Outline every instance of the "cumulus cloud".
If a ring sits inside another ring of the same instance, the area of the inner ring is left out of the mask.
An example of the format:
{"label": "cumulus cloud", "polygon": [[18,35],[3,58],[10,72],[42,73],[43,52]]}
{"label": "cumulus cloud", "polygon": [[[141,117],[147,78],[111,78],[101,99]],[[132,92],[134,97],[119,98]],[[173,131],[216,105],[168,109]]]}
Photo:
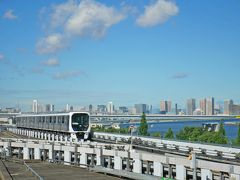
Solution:
{"label": "cumulus cloud", "polygon": [[51,58],[45,61],[42,61],[41,63],[42,65],[52,67],[59,66],[60,64],[59,60],[56,58]]}
{"label": "cumulus cloud", "polygon": [[43,54],[55,53],[56,52],[65,47],[66,47],[66,42],[64,37],[59,33],[54,33],[46,37],[42,38],[38,41],[36,46],[37,48],[38,53]]}
{"label": "cumulus cloud", "polygon": [[100,3],[93,1],[81,1],[78,7],[74,10],[72,15],[68,18],[66,22],[65,27],[66,32],[77,36],[102,37],[106,32],[108,28],[124,19],[124,15],[118,12],[112,7],[108,7]]}
{"label": "cumulus cloud", "polygon": [[51,27],[53,31],[62,32],[60,33],[54,33],[50,35],[39,40],[37,44],[37,51],[41,54],[48,54],[57,52],[57,51],[66,47],[67,42],[74,38],[81,37],[100,38],[104,36],[109,28],[114,25],[118,23],[125,18],[124,13],[117,11],[114,7],[110,7],[100,3],[93,0],[83,0],[79,2],[71,0],[68,2],[53,6],[51,10],[50,17],[49,27]]}
{"label": "cumulus cloud", "polygon": [[61,4],[55,5],[52,7],[52,11],[50,15],[50,24],[52,28],[57,28],[55,27],[63,26],[70,17],[72,15],[76,12],[78,8],[78,4],[77,1],[71,0],[70,0],[66,2]]}
{"label": "cumulus cloud", "polygon": [[173,76],[171,77],[174,79],[183,79],[189,77],[189,74],[185,73],[178,73]]}
{"label": "cumulus cloud", "polygon": [[53,79],[57,79],[58,80],[70,78],[79,76],[81,73],[80,71],[67,71],[65,72],[59,72],[54,75],[53,74]]}
{"label": "cumulus cloud", "polygon": [[173,1],[169,0],[157,0],[155,3],[145,7],[145,9],[144,13],[137,18],[136,23],[140,26],[144,27],[148,27],[156,25],[163,23],[169,19],[172,16],[176,15],[179,11],[178,7],[177,6]]}
{"label": "cumulus cloud", "polygon": [[13,10],[9,9],[11,10],[8,10],[4,13],[3,18],[11,20],[13,20],[17,19],[17,17],[13,12]]}

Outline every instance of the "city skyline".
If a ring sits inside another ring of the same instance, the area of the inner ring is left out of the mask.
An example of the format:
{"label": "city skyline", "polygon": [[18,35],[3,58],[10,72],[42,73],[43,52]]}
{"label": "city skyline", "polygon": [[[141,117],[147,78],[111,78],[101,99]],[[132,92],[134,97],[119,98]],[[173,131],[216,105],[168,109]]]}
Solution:
{"label": "city skyline", "polygon": [[[166,101],[166,100],[159,100],[159,106],[153,106],[152,104],[142,103],[127,105],[122,104],[117,106],[114,102],[101,103],[95,104],[74,105],[70,104],[65,104],[65,106],[60,106],[47,102],[43,102],[33,98],[31,106],[26,109],[23,109],[19,106],[0,107],[0,112],[31,112],[35,113],[44,112],[58,112],[81,111],[88,111],[92,113],[96,113],[119,114],[140,114],[144,112],[148,114],[165,114],[174,115],[172,114],[179,115],[211,115],[224,114],[235,115],[240,114],[240,104],[235,102],[231,99],[225,99],[222,101],[216,101],[214,97],[207,97],[203,99],[187,98],[185,106],[179,106],[177,102],[173,102],[170,100]],[[173,108],[171,105],[172,103],[176,105]]]}
{"label": "city skyline", "polygon": [[[199,1],[195,2],[159,0],[149,1],[96,1],[92,0],[78,1],[45,1],[41,0],[34,2],[28,0],[21,2],[14,0],[10,2],[2,0],[0,8],[0,71],[0,107],[11,107],[19,104],[24,109],[29,109],[33,99],[49,104],[55,104],[56,108],[63,107],[68,103],[72,105],[82,105],[103,103],[111,101],[119,105],[131,105],[143,102],[159,107],[159,101],[164,98],[173,102],[177,102],[179,106],[184,106],[188,98],[193,97],[199,99],[212,96],[217,100],[233,99],[239,105],[240,99],[238,91],[239,86],[236,82],[236,77],[240,76],[238,68],[240,64],[240,38],[239,34],[240,24],[238,20],[240,16],[240,2],[235,0],[230,2],[225,0],[211,1]],[[92,10],[87,19],[83,15],[88,9]],[[158,11],[153,17],[154,10]]]}

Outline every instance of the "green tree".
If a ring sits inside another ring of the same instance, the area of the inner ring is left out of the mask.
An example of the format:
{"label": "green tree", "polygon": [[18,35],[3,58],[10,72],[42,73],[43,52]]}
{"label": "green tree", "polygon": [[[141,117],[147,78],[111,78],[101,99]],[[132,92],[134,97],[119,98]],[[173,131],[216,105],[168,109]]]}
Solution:
{"label": "green tree", "polygon": [[139,130],[139,134],[145,136],[149,135],[148,134],[148,126],[145,113],[143,113],[141,119]]}
{"label": "green tree", "polygon": [[223,121],[221,119],[220,123],[220,127],[218,133],[221,135],[225,136],[226,133],[225,132]]}
{"label": "green tree", "polygon": [[240,122],[238,125],[238,134],[236,140],[236,142],[239,146],[240,144]]}
{"label": "green tree", "polygon": [[165,138],[170,139],[174,139],[174,134],[171,128],[169,128],[165,135]]}
{"label": "green tree", "polygon": [[155,132],[151,134],[153,135],[151,136],[156,137],[161,137],[161,133],[159,132]]}

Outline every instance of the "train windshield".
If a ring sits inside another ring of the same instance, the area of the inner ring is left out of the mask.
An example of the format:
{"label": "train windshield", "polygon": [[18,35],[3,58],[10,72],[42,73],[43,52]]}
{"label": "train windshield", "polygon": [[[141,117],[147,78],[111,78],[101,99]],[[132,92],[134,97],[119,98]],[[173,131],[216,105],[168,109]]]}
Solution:
{"label": "train windshield", "polygon": [[79,113],[75,113],[77,114],[73,114],[72,117],[72,127],[74,131],[87,131],[87,130],[89,126],[89,115],[87,114]]}

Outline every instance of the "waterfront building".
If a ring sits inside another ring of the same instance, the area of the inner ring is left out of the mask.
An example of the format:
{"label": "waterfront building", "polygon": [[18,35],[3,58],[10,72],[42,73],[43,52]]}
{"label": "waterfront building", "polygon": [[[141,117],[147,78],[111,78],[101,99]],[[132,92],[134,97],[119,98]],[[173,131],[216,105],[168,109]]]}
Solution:
{"label": "waterfront building", "polygon": [[90,104],[88,109],[91,114],[93,111],[93,106],[94,105]]}
{"label": "waterfront building", "polygon": [[147,113],[147,104],[135,104],[134,106],[136,111],[136,115],[137,114]]}
{"label": "waterfront building", "polygon": [[97,112],[100,113],[105,113],[107,108],[106,109],[106,105],[97,105]]}
{"label": "waterfront building", "polygon": [[114,106],[112,102],[108,102],[107,107],[107,111],[109,114],[113,114],[114,112]]}
{"label": "waterfront building", "polygon": [[221,105],[219,104],[215,104],[214,109],[214,113],[215,115],[220,114],[221,114]]}
{"label": "waterfront building", "polygon": [[165,114],[169,112],[171,112],[171,101],[167,101],[163,100],[161,101],[160,102],[160,112],[161,114]]}
{"label": "waterfront building", "polygon": [[205,98],[201,100],[200,99],[199,106],[201,110],[201,114],[203,115],[206,115],[206,98]]}
{"label": "waterfront building", "polygon": [[212,97],[210,97],[206,99],[206,115],[214,115],[214,98]]}
{"label": "waterfront building", "polygon": [[228,114],[229,116],[230,112],[230,108],[233,104],[233,100],[229,99],[230,100],[225,100],[224,103],[224,114]]}
{"label": "waterfront building", "polygon": [[119,108],[119,112],[122,113],[127,113],[128,112],[128,108],[124,106],[120,106]]}
{"label": "waterfront building", "polygon": [[231,105],[230,105],[229,109],[230,115],[240,115],[240,105],[237,105],[233,104]]}
{"label": "waterfront building", "polygon": [[54,112],[54,105],[52,104],[46,104],[45,111],[46,112]]}
{"label": "waterfront building", "polygon": [[176,102],[175,107],[175,115],[178,115],[178,106]]}
{"label": "waterfront building", "polygon": [[196,100],[192,98],[190,99],[188,99],[187,102],[187,115],[193,115],[194,110],[195,112],[196,106]]}
{"label": "waterfront building", "polygon": [[68,103],[66,106],[66,107],[65,111],[68,112],[70,111],[70,107]]}
{"label": "waterfront building", "polygon": [[233,100],[227,100],[225,101],[224,102],[224,113],[230,115],[240,115],[240,105],[238,105],[234,104]]}
{"label": "waterfront building", "polygon": [[32,112],[34,113],[38,113],[38,101],[37,100],[33,100],[32,107]]}
{"label": "waterfront building", "polygon": [[193,115],[202,115],[202,110],[200,109],[196,109],[193,111]]}

